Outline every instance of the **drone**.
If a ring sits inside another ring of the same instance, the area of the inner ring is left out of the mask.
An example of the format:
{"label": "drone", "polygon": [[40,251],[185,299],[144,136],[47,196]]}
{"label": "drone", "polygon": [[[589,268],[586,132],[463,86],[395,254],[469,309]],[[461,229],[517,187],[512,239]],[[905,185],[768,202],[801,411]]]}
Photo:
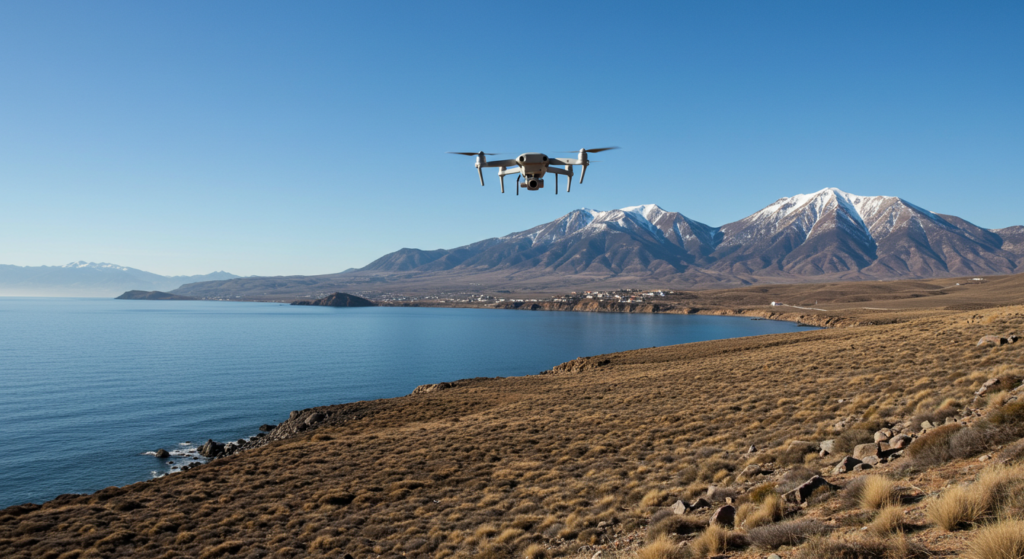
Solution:
{"label": "drone", "polygon": [[[516,194],[519,195],[520,182],[523,181],[523,187],[530,191],[536,191],[544,187],[544,175],[549,172],[555,176],[555,194],[558,195],[558,175],[564,175],[568,177],[568,185],[567,192],[571,192],[572,179],[574,175],[573,166],[578,165],[582,166],[580,185],[583,182],[587,168],[591,162],[588,158],[588,154],[617,149],[617,147],[607,147],[592,149],[581,149],[576,159],[550,157],[542,153],[524,153],[515,158],[495,161],[487,161],[486,157],[490,155],[500,155],[495,153],[474,152],[450,152],[448,153],[476,157],[475,166],[477,170],[481,185],[484,186],[482,167],[497,167],[502,193],[505,193],[504,180],[505,175],[516,174]],[[563,170],[552,166],[564,166]]]}

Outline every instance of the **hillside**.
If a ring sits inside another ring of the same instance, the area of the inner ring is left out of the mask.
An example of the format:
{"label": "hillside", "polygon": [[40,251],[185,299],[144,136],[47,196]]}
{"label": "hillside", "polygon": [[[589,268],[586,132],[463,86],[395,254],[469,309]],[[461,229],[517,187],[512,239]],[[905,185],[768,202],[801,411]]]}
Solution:
{"label": "hillside", "polygon": [[[426,387],[402,398],[298,410],[283,424],[244,445],[253,447],[168,477],[82,496],[65,496],[43,506],[13,507],[0,512],[0,553],[5,557],[321,556],[590,558],[599,549],[608,557],[765,556],[777,549],[784,557],[874,557],[961,556],[984,532],[967,524],[944,530],[928,514],[931,501],[957,483],[971,482],[986,464],[1006,459],[1014,465],[1024,419],[1012,414],[1023,375],[1024,343],[977,346],[982,335],[1005,337],[1024,328],[1019,275],[981,292],[939,297],[943,306],[914,306],[913,285],[873,292],[871,283],[830,286],[781,286],[794,301],[825,293],[848,306],[847,319],[869,317],[888,304],[888,323],[638,350],[575,360],[538,376],[465,380]],[[836,473],[833,469],[854,447],[887,430],[912,442],[907,451],[879,450],[872,471]],[[950,447],[924,444],[923,422],[957,424],[934,432],[978,434],[971,444],[946,457],[911,449]],[[729,499],[736,507],[736,527],[701,535],[712,513]],[[796,503],[788,492],[818,473],[831,484]],[[869,501],[858,477],[868,473],[882,474],[882,500]],[[1018,513],[1004,500],[980,525]],[[453,379],[473,376],[472,371],[453,371]],[[831,535],[801,544],[810,533]],[[647,544],[662,550],[635,555]],[[999,420],[1002,431],[984,431]],[[818,453],[827,442],[832,454]],[[984,384],[994,388],[976,397]]]}
{"label": "hillside", "polygon": [[482,292],[498,290],[543,291],[648,286],[695,289],[774,283],[931,278],[1015,273],[1024,261],[1024,226],[987,230],[954,216],[937,214],[894,196],[857,196],[833,188],[783,199],[746,218],[716,228],[651,204],[608,211],[578,209],[556,220],[522,231],[448,250],[425,250],[406,248],[383,256],[361,269],[322,276],[301,277],[248,278],[188,285],[175,292],[195,297],[281,300],[336,291],[354,292],[371,297],[385,293]]}

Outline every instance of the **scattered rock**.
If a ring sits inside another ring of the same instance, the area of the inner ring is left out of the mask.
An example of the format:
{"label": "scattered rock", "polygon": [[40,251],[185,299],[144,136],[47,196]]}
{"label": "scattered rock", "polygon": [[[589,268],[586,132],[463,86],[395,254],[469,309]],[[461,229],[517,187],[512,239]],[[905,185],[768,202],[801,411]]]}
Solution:
{"label": "scattered rock", "polygon": [[710,523],[714,524],[718,524],[722,526],[732,526],[734,522],[736,509],[731,505],[726,505],[715,510],[710,519]]}
{"label": "scattered rock", "polygon": [[881,461],[880,457],[876,455],[871,455],[864,457],[862,464],[867,464],[871,466],[877,466]]}
{"label": "scattered rock", "polygon": [[896,435],[887,442],[891,449],[897,450],[905,448],[911,443],[913,439],[909,435],[899,434],[901,435]]}
{"label": "scattered rock", "polygon": [[681,500],[677,500],[670,508],[673,513],[677,515],[682,515],[686,514],[689,509],[689,506]]}
{"label": "scattered rock", "polygon": [[748,478],[761,474],[761,469],[760,465],[756,464],[750,464],[743,469],[740,473],[740,476]]}
{"label": "scattered rock", "polygon": [[710,508],[710,502],[704,498],[700,497],[690,504],[689,507],[691,510],[695,510],[707,508]]}
{"label": "scattered rock", "polygon": [[840,461],[832,470],[833,475],[836,475],[853,471],[854,467],[861,464],[861,460],[855,458],[851,456],[847,456]]}
{"label": "scattered rock", "polygon": [[456,385],[451,382],[441,382],[441,383],[421,385],[416,387],[413,392],[412,395],[430,393],[454,387]]}
{"label": "scattered rock", "polygon": [[793,502],[800,503],[804,503],[811,495],[814,491],[821,487],[828,487],[831,491],[839,488],[830,483],[821,476],[815,476],[810,479],[799,486],[795,489],[783,495],[783,499]]}
{"label": "scattered rock", "polygon": [[819,446],[820,450],[824,451],[830,454],[834,452],[835,439],[824,440],[819,442]]}
{"label": "scattered rock", "polygon": [[305,423],[307,426],[311,426],[324,420],[326,417],[323,413],[315,412],[305,419]]}
{"label": "scattered rock", "polygon": [[782,557],[775,553],[773,553],[766,557],[766,559],[782,559]]}
{"label": "scattered rock", "polygon": [[162,448],[161,448],[156,450],[155,455],[157,458],[164,459],[169,457],[170,453],[164,449]]}
{"label": "scattered rock", "polygon": [[1007,339],[992,335],[986,335],[981,338],[975,346],[991,345],[1000,346],[1009,343]]}
{"label": "scattered rock", "polygon": [[757,448],[755,445],[751,445],[748,449],[747,454],[752,454],[756,453],[758,449]]}
{"label": "scattered rock", "polygon": [[197,452],[204,457],[211,458],[219,456],[224,453],[225,445],[214,441],[212,439],[208,439],[208,441],[197,449]]}
{"label": "scattered rock", "polygon": [[887,441],[892,438],[893,434],[892,430],[888,429],[882,429],[874,433],[874,442],[879,443]]}
{"label": "scattered rock", "polygon": [[857,472],[864,471],[872,468],[873,467],[869,464],[862,463],[855,465],[852,469],[852,471]]}
{"label": "scattered rock", "polygon": [[301,414],[302,412],[298,410],[295,410],[291,412],[290,411],[289,420],[294,420],[298,418]]}
{"label": "scattered rock", "polygon": [[986,393],[990,387],[1000,384],[999,378],[993,378],[986,381],[975,393],[976,396],[980,396]]}
{"label": "scattered rock", "polygon": [[926,431],[934,428],[935,426],[934,424],[929,421],[925,420],[926,421],[922,421],[920,425],[922,430]]}
{"label": "scattered rock", "polygon": [[878,443],[868,443],[859,445],[854,448],[853,457],[863,462],[866,456],[877,456],[881,453],[881,449]]}
{"label": "scattered rock", "polygon": [[259,426],[259,431],[264,432],[268,432],[273,430],[273,429],[277,427],[277,425],[263,424]]}

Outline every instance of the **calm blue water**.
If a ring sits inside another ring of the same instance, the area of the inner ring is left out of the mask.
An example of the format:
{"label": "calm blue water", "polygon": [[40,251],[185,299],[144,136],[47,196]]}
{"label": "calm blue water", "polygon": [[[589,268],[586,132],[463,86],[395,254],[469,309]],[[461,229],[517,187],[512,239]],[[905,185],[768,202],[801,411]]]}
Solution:
{"label": "calm blue water", "polygon": [[255,434],[259,424],[284,421],[292,409],[404,395],[420,384],[480,376],[530,375],[579,356],[703,340],[795,331],[792,323],[703,316],[506,311],[470,309],[297,307],[262,303],[19,298],[0,298],[0,423],[4,428],[0,458],[0,508],[27,502],[42,502],[63,493],[82,493],[144,480],[176,467],[145,453],[161,447],[175,452],[172,461],[184,463],[180,455],[209,438],[226,442]]}

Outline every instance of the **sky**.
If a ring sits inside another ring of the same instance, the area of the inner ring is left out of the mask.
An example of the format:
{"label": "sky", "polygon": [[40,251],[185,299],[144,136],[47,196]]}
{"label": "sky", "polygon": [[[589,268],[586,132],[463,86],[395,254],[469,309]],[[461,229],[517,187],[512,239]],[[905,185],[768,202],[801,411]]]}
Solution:
{"label": "sky", "polygon": [[[399,248],[450,248],[532,227],[582,207],[603,210],[653,203],[714,227],[738,220],[785,196],[835,187],[860,195],[889,195],[993,229],[1024,222],[1024,3],[943,1],[489,2],[54,1],[0,2],[0,265],[61,265],[78,260],[109,262],[167,275],[202,274],[222,269],[239,275],[325,274],[362,266]],[[553,152],[608,146],[622,149],[594,155],[585,182],[567,193],[499,191],[496,169],[487,170],[481,188],[471,159],[448,151]]]}

